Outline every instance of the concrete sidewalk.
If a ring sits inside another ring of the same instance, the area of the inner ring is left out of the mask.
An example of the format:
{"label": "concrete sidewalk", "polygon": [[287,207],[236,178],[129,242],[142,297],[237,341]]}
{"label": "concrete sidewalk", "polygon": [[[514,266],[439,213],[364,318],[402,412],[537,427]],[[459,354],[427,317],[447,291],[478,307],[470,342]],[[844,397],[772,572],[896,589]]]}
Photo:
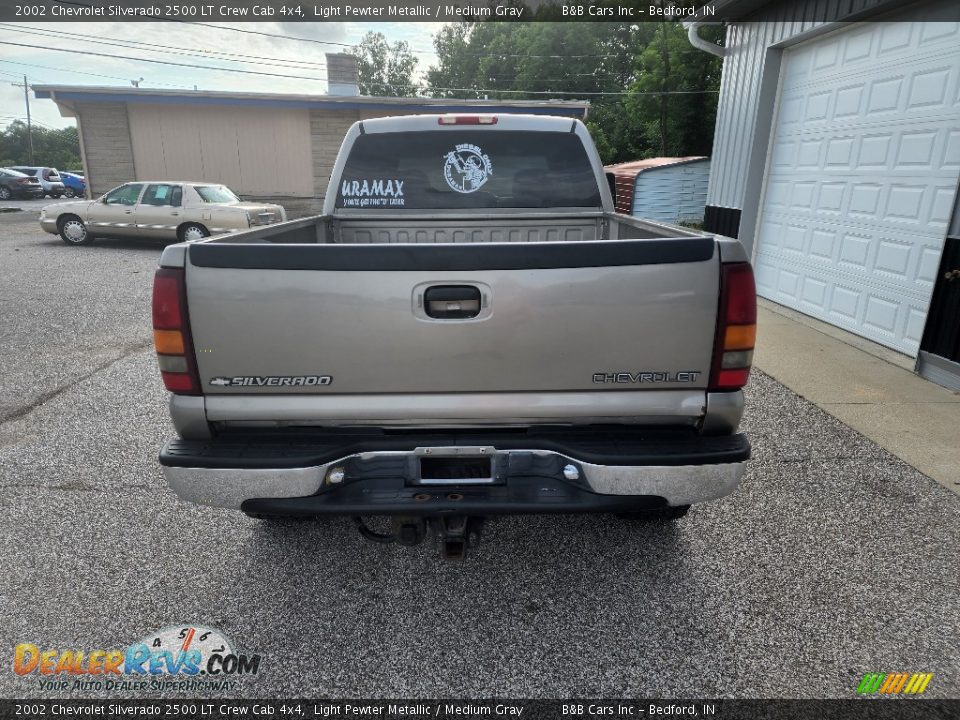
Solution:
{"label": "concrete sidewalk", "polygon": [[761,299],[758,304],[758,337],[754,361],[755,366],[952,491],[960,495],[960,394],[925,380],[912,372],[913,359],[867,340],[774,303]]}

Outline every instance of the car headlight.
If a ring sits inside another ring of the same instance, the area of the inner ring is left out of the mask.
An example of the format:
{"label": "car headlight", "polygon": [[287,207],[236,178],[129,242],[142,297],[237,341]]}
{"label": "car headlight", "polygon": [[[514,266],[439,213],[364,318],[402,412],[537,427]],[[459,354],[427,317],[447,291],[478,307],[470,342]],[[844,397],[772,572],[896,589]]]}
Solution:
{"label": "car headlight", "polygon": [[45,207],[40,210],[40,218],[41,220],[46,219],[46,209]]}

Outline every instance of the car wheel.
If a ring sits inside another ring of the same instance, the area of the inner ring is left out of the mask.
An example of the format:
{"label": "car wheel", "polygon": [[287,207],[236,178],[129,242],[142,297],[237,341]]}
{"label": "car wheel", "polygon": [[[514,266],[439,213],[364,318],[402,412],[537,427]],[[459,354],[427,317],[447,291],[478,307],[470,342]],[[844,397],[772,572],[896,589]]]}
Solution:
{"label": "car wheel", "polygon": [[12,199],[12,193],[10,189],[5,186],[0,186],[0,200],[4,200],[4,201]]}
{"label": "car wheel", "polygon": [[57,225],[61,239],[68,245],[86,245],[91,243],[94,238],[88,231],[85,225],[81,219],[74,215],[68,215],[59,219]]}
{"label": "car wheel", "polygon": [[67,188],[64,192],[64,197],[71,198],[75,197],[76,193],[74,189],[72,188]]}
{"label": "car wheel", "polygon": [[51,196],[50,197],[54,199],[58,199],[61,197],[61,193],[53,193],[49,195]]}
{"label": "car wheel", "polygon": [[197,223],[187,223],[179,228],[178,233],[178,237],[181,242],[190,242],[199,240],[210,236],[208,229],[202,225]]}
{"label": "car wheel", "polygon": [[617,517],[628,520],[636,520],[650,522],[668,522],[680,519],[686,515],[690,509],[690,505],[684,505],[680,506],[668,506],[652,510],[620,513],[616,513]]}

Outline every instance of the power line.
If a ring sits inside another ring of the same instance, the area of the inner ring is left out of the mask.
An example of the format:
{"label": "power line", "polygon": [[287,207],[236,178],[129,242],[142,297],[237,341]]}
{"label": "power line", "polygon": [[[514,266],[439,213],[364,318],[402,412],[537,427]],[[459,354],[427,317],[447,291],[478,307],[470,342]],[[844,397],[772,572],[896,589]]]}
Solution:
{"label": "power line", "polygon": [[213,56],[208,53],[198,53],[188,48],[169,46],[139,41],[122,40],[118,42],[97,36],[87,36],[79,34],[48,30],[44,28],[22,27],[0,23],[0,29],[45,37],[63,38],[65,36],[78,41],[100,45],[104,45],[137,50],[149,48],[158,48],[168,54],[235,62],[256,61],[261,64],[294,69],[298,66],[311,66],[323,70],[327,69],[325,64],[281,58],[276,58],[218,51],[211,51],[218,56]]}
{"label": "power line", "polygon": [[[351,44],[332,41],[325,41],[309,38],[300,38],[295,36],[291,36],[244,29],[190,21],[180,21],[174,20],[183,24],[230,31],[281,39],[285,39],[316,44],[337,46],[351,49],[357,46]],[[433,51],[411,50],[412,52],[424,53]]]}
{"label": "power line", "polygon": [[[59,132],[67,128],[57,128],[46,123],[32,118],[32,124],[41,126],[49,130]],[[0,119],[8,121],[17,121],[26,122],[26,117],[8,116],[0,116]]]}
{"label": "power line", "polygon": [[[0,63],[7,63],[26,67],[30,67],[60,72],[65,72],[109,79],[129,81],[129,78],[117,76],[99,74],[85,71],[81,71],[68,68],[48,66],[9,60],[0,60]],[[173,88],[182,88],[182,86],[165,83],[152,83],[155,85],[161,85]],[[36,80],[37,83],[47,84],[47,81],[41,80]],[[20,78],[20,74],[10,73],[6,73],[18,76]]]}
{"label": "power line", "polygon": [[[196,53],[187,48],[128,40],[114,42],[98,36],[85,36],[80,34],[46,30],[45,28],[23,27],[0,23],[0,28],[14,32],[38,35],[42,37],[71,37],[83,42],[139,50],[141,46],[161,49],[165,52],[172,50],[181,50],[186,52],[172,54],[234,62],[257,61],[262,64],[294,69],[299,65],[326,68],[325,64],[298,61],[284,58],[279,58],[212,51],[221,57],[214,57],[207,54]],[[604,73],[575,73],[563,78],[539,78],[539,82],[566,82],[573,78],[589,77],[594,78],[609,78],[621,74],[614,71]],[[491,79],[509,76],[502,74],[487,76]],[[118,79],[126,79],[112,76],[103,76]]]}
{"label": "power line", "polygon": [[[332,45],[352,49],[358,47],[357,45],[312,39],[245,29],[190,21],[175,21],[184,24],[269,37],[273,38],[327,45]],[[623,57],[620,53],[606,54],[534,54],[512,53],[460,53],[469,57],[511,57],[549,59],[556,59],[611,58]],[[436,51],[407,47],[411,53],[437,55]]]}
{"label": "power line", "polygon": [[[458,92],[485,94],[493,93],[535,95],[570,95],[582,97],[617,96],[647,96],[705,94],[719,93],[719,90],[659,91],[634,93],[628,92],[576,91],[542,91],[490,88],[469,88],[435,87],[423,88],[419,85],[395,83],[370,83],[371,86],[384,88],[406,88],[418,90],[425,89],[433,91]],[[79,51],[6,41],[0,41],[0,45],[6,45],[66,53],[125,60],[198,69],[216,72],[224,72],[291,79],[325,82],[325,78],[289,75],[233,68],[215,67],[200,65],[87,51]]]}
{"label": "power line", "polygon": [[80,54],[88,56],[102,57],[112,59],[121,59],[133,61],[190,68],[218,72],[226,72],[292,79],[326,82],[326,78],[320,78],[304,76],[298,76],[249,70],[242,70],[235,68],[215,67],[177,62],[102,53],[84,50],[79,51],[7,41],[0,41],[0,45],[5,45],[72,54]]}

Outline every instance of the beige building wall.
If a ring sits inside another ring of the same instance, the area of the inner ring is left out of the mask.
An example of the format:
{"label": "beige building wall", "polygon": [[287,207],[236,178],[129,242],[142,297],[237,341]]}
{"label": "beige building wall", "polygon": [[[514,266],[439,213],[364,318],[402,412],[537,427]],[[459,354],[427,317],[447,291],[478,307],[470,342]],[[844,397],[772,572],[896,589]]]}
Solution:
{"label": "beige building wall", "polygon": [[226,184],[243,197],[284,198],[285,206],[296,215],[320,211],[331,171],[345,133],[355,121],[391,115],[410,115],[416,111],[383,109],[293,109],[273,107],[253,108],[224,105],[170,105],[98,102],[77,104],[77,110],[89,182],[94,197],[130,180],[199,180]]}
{"label": "beige building wall", "polygon": [[[356,121],[388,116],[395,116],[417,114],[416,112],[407,110],[372,109],[368,110],[310,110],[310,128],[312,140],[312,165],[314,194],[317,199],[322,201],[327,191],[332,168],[346,132]],[[431,111],[426,106],[422,112],[427,113]]]}
{"label": "beige building wall", "polygon": [[241,195],[264,197],[311,197],[315,191],[311,155],[311,126],[310,111],[303,109],[220,106],[129,104],[130,134],[137,179],[192,180],[224,183]]}

